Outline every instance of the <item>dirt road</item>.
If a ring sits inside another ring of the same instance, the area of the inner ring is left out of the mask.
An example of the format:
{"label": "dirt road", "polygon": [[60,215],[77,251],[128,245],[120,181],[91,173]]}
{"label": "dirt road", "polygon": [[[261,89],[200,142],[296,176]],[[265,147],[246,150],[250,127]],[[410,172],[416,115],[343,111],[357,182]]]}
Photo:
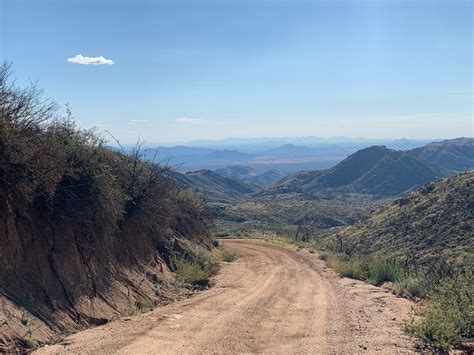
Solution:
{"label": "dirt road", "polygon": [[223,265],[221,272],[215,279],[215,286],[193,298],[157,309],[152,312],[81,332],[68,338],[63,345],[56,345],[41,349],[37,353],[69,353],[168,354],[207,354],[262,353],[283,354],[306,353],[316,354],[381,353],[408,353],[414,346],[401,330],[401,322],[408,316],[410,302],[358,281],[339,278],[315,256],[303,250],[299,251],[249,240],[229,240],[224,243],[238,252],[240,256],[235,262]]}

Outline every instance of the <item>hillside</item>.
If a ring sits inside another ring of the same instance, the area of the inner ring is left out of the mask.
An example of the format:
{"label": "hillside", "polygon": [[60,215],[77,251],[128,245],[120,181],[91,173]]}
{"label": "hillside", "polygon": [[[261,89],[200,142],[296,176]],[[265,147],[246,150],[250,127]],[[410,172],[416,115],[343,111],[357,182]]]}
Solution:
{"label": "hillside", "polygon": [[122,316],[136,313],[179,297],[179,288],[175,282],[172,271],[176,270],[176,259],[197,260],[195,249],[211,249],[211,242],[206,207],[200,197],[188,190],[184,190],[166,176],[166,168],[142,161],[138,149],[127,155],[107,148],[104,140],[92,131],[77,129],[69,112],[66,118],[60,118],[53,102],[42,99],[39,91],[34,87],[24,90],[18,89],[8,81],[9,66],[5,64],[0,70],[0,337],[0,352],[33,348],[37,341],[55,341],[59,335],[107,322]]}
{"label": "hillside", "polygon": [[299,146],[292,144],[286,144],[277,148],[269,149],[266,153],[272,156],[286,157],[297,156],[312,156],[316,155],[320,153],[320,149],[312,147]]}
{"label": "hillside", "polygon": [[256,170],[252,168],[247,166],[237,165],[233,165],[231,166],[227,166],[227,167],[215,170],[215,172],[224,177],[237,178],[242,180],[246,179],[250,179],[255,177],[259,174]]}
{"label": "hillside", "polygon": [[198,171],[190,172],[183,174],[174,171],[169,173],[172,179],[173,179],[181,185],[194,190],[202,195],[207,201],[216,202],[226,202],[240,200],[261,189],[257,185],[235,178],[225,177],[220,175],[215,172],[204,169]]}
{"label": "hillside", "polygon": [[330,239],[343,246],[343,250],[350,253],[373,253],[385,255],[403,257],[414,255],[419,263],[424,263],[434,258],[440,258],[462,264],[473,257],[474,245],[474,170],[448,178],[429,183],[417,190],[396,200],[390,205],[374,213],[369,217],[353,226],[344,229],[332,235]]}
{"label": "hillside", "polygon": [[237,165],[233,165],[224,168],[215,170],[215,172],[222,176],[231,178],[235,178],[249,182],[257,185],[261,187],[267,187],[271,185],[285,176],[285,173],[275,170],[271,170],[260,173],[256,170],[250,167],[246,166]]}
{"label": "hillside", "polygon": [[301,172],[282,179],[269,189],[265,190],[260,194],[265,196],[289,193],[300,193],[309,195],[319,192],[348,192],[366,194],[378,196],[394,196],[410,190],[427,182],[450,175],[446,170],[436,167],[405,152],[388,149],[384,146],[373,146],[368,148],[362,149],[351,155],[332,168],[326,170]]}
{"label": "hillside", "polygon": [[275,199],[255,198],[237,202],[232,204],[220,205],[213,209],[215,217],[214,229],[218,234],[241,235],[245,236],[254,233],[274,233],[295,236],[299,232],[299,237],[308,238],[330,228],[351,225],[368,215],[370,211],[385,203],[385,200],[375,200],[368,195],[342,195],[338,197],[329,198],[325,196],[309,199],[300,199],[294,195],[287,198]]}
{"label": "hillside", "polygon": [[439,142],[434,142],[410,151],[411,155],[429,162],[430,163],[439,167],[455,171],[467,171],[474,168],[474,138],[456,138],[458,139],[446,140]]}

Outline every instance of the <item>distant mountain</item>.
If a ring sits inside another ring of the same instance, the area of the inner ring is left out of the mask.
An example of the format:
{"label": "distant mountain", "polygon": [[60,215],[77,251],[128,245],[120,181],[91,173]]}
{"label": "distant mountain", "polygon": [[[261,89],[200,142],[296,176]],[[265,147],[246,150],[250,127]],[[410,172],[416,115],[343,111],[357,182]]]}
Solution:
{"label": "distant mountain", "polygon": [[195,191],[203,195],[205,199],[211,202],[227,202],[240,200],[259,190],[259,186],[237,179],[222,176],[210,170],[203,169],[201,170],[184,174],[174,171],[170,172],[170,177],[182,186],[193,189]]}
{"label": "distant mountain", "polygon": [[474,168],[474,138],[456,138],[458,139],[447,140],[431,143],[421,147],[411,150],[411,154],[416,157],[427,161],[434,165],[447,169],[455,171],[466,171]]}
{"label": "distant mountain", "polygon": [[425,144],[430,141],[424,140],[416,140],[400,139],[396,140],[380,139],[355,138],[343,137],[336,137],[326,138],[309,136],[307,137],[270,137],[248,138],[227,138],[219,140],[200,140],[184,143],[184,145],[202,147],[220,147],[218,148],[224,147],[241,150],[239,149],[246,146],[261,147],[266,147],[266,149],[276,148],[286,144],[292,144],[300,146],[309,146],[307,147],[322,145],[359,145],[368,146],[376,144],[396,144],[410,145],[411,149],[415,145],[420,145]]}
{"label": "distant mountain", "polygon": [[423,140],[414,140],[403,138],[402,139],[398,139],[391,142],[389,142],[385,143],[386,146],[391,149],[400,150],[407,150],[416,148],[425,145],[423,144],[429,143],[429,141]]}
{"label": "distant mountain", "polygon": [[275,170],[271,170],[261,173],[251,167],[238,165],[235,165],[215,170],[215,172],[222,176],[231,178],[235,178],[255,184],[261,187],[267,187],[271,185],[282,178],[287,174]]}
{"label": "distant mountain", "polygon": [[390,205],[374,213],[369,217],[355,225],[334,233],[331,237],[352,253],[375,253],[390,256],[397,256],[404,257],[412,254],[419,263],[427,262],[431,257],[440,257],[444,259],[464,264],[470,256],[472,262],[474,246],[474,170],[434,182],[429,183],[415,191],[396,200]]}
{"label": "distant mountain", "polygon": [[252,160],[256,156],[252,154],[228,149],[218,150],[210,148],[205,148],[180,146],[170,147],[147,148],[144,152],[144,157],[146,160],[153,161],[168,165],[174,168],[182,171],[186,171],[206,169],[212,170],[232,164],[241,164]]}
{"label": "distant mountain", "polygon": [[214,149],[208,148],[203,148],[183,146],[177,146],[173,147],[169,147],[147,148],[146,151],[148,156],[152,156],[156,153],[159,157],[165,157],[169,158],[174,156],[189,155],[205,155],[214,152]]}
{"label": "distant mountain", "polygon": [[247,166],[237,165],[231,165],[233,166],[228,166],[224,168],[215,170],[215,172],[222,176],[236,178],[240,179],[245,180],[258,176],[259,174],[256,170],[252,168]]}
{"label": "distant mountain", "polygon": [[292,156],[314,156],[320,154],[323,149],[313,148],[314,147],[299,146],[291,144],[286,144],[279,147],[267,150],[266,153],[272,156],[279,156],[283,157]]}
{"label": "distant mountain", "polygon": [[286,173],[273,169],[271,170],[270,170],[260,174],[253,179],[253,182],[260,186],[264,187],[268,187],[272,185],[287,175]]}
{"label": "distant mountain", "polygon": [[[391,141],[337,138],[325,139],[310,137],[300,138],[281,138],[277,140],[242,139],[219,141],[227,144],[202,146],[183,146],[150,148],[146,149],[146,159],[167,164],[183,172],[205,169],[214,170],[222,169],[228,166],[249,166],[260,174],[272,170],[282,172],[286,175],[300,171],[314,169],[326,169],[334,166],[349,155],[374,144],[385,145],[391,149],[397,149],[412,152],[414,157],[425,159],[433,165],[439,166],[451,170],[465,170],[473,167],[472,139],[461,139],[434,143],[422,148],[418,148],[424,141],[403,139]],[[263,185],[263,181],[256,183]]]}
{"label": "distant mountain", "polygon": [[252,154],[244,153],[234,150],[217,150],[206,155],[206,158],[210,159],[229,160],[245,160],[253,158],[255,156]]}
{"label": "distant mountain", "polygon": [[287,177],[278,182],[271,188],[262,192],[263,196],[282,193],[301,193],[310,194],[325,191],[339,191],[360,193],[381,196],[395,196],[435,179],[448,176],[449,172],[441,168],[436,167],[405,152],[388,149],[384,146],[374,146],[362,149],[351,155],[332,168],[326,170],[301,172]]}

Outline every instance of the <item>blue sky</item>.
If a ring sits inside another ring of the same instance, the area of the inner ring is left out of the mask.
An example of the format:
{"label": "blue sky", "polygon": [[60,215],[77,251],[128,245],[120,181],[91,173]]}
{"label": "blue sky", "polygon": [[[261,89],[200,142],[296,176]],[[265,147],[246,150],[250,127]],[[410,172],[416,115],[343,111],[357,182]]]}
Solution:
{"label": "blue sky", "polygon": [[[473,135],[473,2],[452,0],[440,1],[258,1],[201,1],[197,0],[153,1],[91,1],[1,0],[0,57],[13,62],[19,84],[38,79],[45,92],[62,104],[69,103],[80,126],[109,130],[123,142],[135,141],[139,136],[150,143],[234,137],[283,136],[338,136],[380,138],[445,138]],[[115,64],[85,65],[66,61],[79,55],[105,58]]]}

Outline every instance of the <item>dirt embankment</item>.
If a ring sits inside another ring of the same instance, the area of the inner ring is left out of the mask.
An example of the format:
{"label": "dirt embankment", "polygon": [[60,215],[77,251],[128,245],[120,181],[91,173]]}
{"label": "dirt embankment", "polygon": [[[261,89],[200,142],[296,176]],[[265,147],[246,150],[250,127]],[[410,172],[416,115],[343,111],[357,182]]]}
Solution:
{"label": "dirt embankment", "polygon": [[225,265],[215,280],[216,286],[191,299],[159,308],[150,313],[135,317],[127,318],[72,335],[63,344],[40,349],[39,354],[75,353],[164,354],[193,353],[283,353],[407,353],[412,351],[414,345],[401,329],[401,325],[408,316],[411,305],[410,301],[396,297],[376,287],[357,281],[339,278],[315,256],[304,252],[248,240],[225,241],[225,244],[238,252],[240,257],[237,261]]}
{"label": "dirt embankment", "polygon": [[[40,342],[57,340],[61,336],[88,327],[102,324],[125,315],[133,314],[141,307],[167,303],[175,297],[173,288],[162,283],[168,273],[171,254],[180,252],[179,234],[169,228],[151,233],[134,224],[133,218],[123,225],[120,230],[112,230],[98,224],[87,227],[71,221],[54,221],[38,214],[19,214],[7,203],[1,207],[0,225],[0,351],[12,350],[27,346],[26,342],[28,338]],[[197,239],[202,232],[201,244],[209,243],[206,229],[197,222],[187,227],[194,231]]]}

